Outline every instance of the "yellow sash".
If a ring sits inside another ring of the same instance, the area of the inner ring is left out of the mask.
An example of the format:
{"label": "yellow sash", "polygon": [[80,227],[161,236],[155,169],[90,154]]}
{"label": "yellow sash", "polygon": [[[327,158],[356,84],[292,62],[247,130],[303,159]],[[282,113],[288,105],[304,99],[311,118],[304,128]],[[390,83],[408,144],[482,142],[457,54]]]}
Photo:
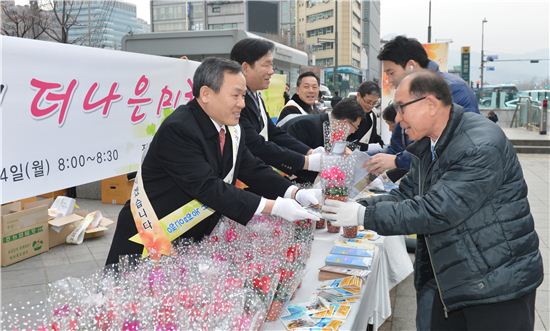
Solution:
{"label": "yellow sash", "polygon": [[[157,216],[148,198],[143,186],[140,167],[137,173],[132,191],[130,205],[138,233],[128,240],[145,246],[141,257],[146,257],[151,253],[151,259],[159,259],[161,255],[169,255],[171,252],[171,242],[186,232],[194,226],[215,212],[214,210],[195,199],[191,201],[167,215],[159,221]],[[240,138],[240,128],[238,124],[235,126],[228,126],[232,142],[233,161],[231,169],[223,181],[229,184],[233,181]]]}

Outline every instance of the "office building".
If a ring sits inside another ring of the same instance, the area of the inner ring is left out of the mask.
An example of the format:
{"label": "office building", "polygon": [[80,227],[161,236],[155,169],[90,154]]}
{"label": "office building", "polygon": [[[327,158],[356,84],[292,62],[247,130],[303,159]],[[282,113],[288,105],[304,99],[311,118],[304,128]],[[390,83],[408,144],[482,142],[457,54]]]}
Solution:
{"label": "office building", "polygon": [[102,1],[87,1],[75,2],[72,9],[78,16],[77,24],[73,25],[69,32],[69,40],[71,43],[94,47],[114,49],[121,49],[121,40],[126,35],[136,33],[148,32],[147,25],[142,22],[138,23],[135,4],[128,3],[123,1],[113,0],[106,0]]}
{"label": "office building", "polygon": [[377,58],[381,46],[380,41],[380,1],[373,1],[363,0],[362,3],[363,18],[362,23],[362,72],[364,80],[370,80],[379,82],[381,78],[381,66],[380,62]]}

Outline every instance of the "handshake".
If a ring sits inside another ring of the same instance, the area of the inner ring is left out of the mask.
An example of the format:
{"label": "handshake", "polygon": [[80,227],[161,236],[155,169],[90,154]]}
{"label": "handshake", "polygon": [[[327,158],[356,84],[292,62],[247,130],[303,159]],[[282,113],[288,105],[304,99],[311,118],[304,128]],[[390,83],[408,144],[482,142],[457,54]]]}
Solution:
{"label": "handshake", "polygon": [[366,208],[360,204],[353,201],[343,202],[335,200],[325,199],[321,214],[316,213],[315,211],[311,210],[313,206],[320,206],[322,199],[322,193],[321,189],[301,189],[296,192],[294,199],[284,198],[280,197],[276,199],[271,211],[271,215],[278,216],[289,221],[294,221],[304,219],[319,220],[321,217],[330,221],[336,226],[352,226],[363,225],[363,221]]}

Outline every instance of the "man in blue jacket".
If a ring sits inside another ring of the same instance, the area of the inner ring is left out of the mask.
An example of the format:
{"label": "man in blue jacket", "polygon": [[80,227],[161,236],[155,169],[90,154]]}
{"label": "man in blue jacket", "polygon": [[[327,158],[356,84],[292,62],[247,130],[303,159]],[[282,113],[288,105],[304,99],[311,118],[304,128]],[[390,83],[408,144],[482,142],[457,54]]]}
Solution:
{"label": "man in blue jacket", "polygon": [[464,112],[460,106],[453,104],[448,86],[442,77],[429,71],[421,71],[405,77],[397,88],[394,100],[398,120],[414,142],[407,149],[412,155],[411,171],[402,179],[399,188],[387,195],[354,202],[326,200],[323,209],[323,218],[336,221],[336,226],[362,225],[383,235],[418,234],[415,264],[415,287],[418,295],[429,282],[434,282],[436,290],[431,293],[430,318],[429,330],[533,330],[536,288],[543,282],[542,260],[527,197],[527,186],[513,146],[499,127],[484,117]]}
{"label": "man in blue jacket", "polygon": [[[397,36],[384,45],[377,58],[383,63],[383,69],[394,88],[396,88],[402,79],[409,73],[421,70],[429,70],[437,73],[445,79],[451,91],[453,103],[460,105],[467,112],[479,113],[478,105],[476,96],[467,84],[459,76],[445,72],[439,71],[438,64],[430,60],[423,46],[418,40],[401,36]],[[406,167],[407,170],[410,165],[410,155],[398,146],[393,146],[394,154],[378,154],[373,157],[367,165],[368,170],[373,173],[378,174],[390,169]],[[398,122],[392,133],[391,144],[395,142],[401,141],[402,130],[401,126]]]}

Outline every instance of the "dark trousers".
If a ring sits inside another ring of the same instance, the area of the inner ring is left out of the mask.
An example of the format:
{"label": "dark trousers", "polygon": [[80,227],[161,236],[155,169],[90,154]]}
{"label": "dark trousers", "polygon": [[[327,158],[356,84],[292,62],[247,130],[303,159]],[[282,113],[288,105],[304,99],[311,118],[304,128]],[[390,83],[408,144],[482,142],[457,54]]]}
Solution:
{"label": "dark trousers", "polygon": [[510,330],[534,330],[534,325],[535,303],[536,290],[522,297],[507,301],[489,304],[477,305],[450,312],[447,319],[444,317],[443,306],[436,291],[434,299],[431,326],[433,330],[497,330],[501,331]]}

